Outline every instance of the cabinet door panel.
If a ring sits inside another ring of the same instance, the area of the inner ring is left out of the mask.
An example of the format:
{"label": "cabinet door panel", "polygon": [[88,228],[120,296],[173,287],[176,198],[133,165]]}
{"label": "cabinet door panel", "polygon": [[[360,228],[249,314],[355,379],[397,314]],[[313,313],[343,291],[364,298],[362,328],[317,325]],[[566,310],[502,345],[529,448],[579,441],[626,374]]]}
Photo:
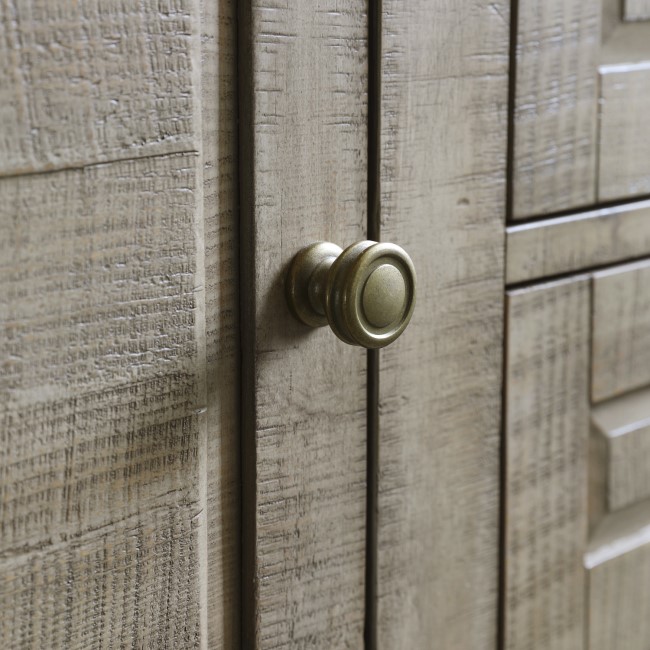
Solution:
{"label": "cabinet door panel", "polygon": [[593,313],[592,390],[592,400],[598,401],[650,383],[650,290],[650,262],[646,262],[618,267],[594,274]]}
{"label": "cabinet door panel", "polygon": [[650,509],[648,501],[608,517],[594,534],[585,557],[585,564],[589,578],[589,650],[609,650],[613,648],[624,648],[628,650],[646,650],[650,636],[650,620],[648,616],[650,597]]}
{"label": "cabinet door panel", "polygon": [[[648,155],[650,148],[650,135],[647,125],[647,116],[650,109],[650,47],[648,47],[647,61],[636,65],[621,64],[600,67],[600,129],[599,152],[599,199],[605,201],[630,196],[650,194],[650,162]],[[644,25],[638,36],[650,43],[650,25]],[[625,31],[620,35],[628,37]]]}
{"label": "cabinet door panel", "polygon": [[593,445],[599,456],[594,461],[596,465],[595,469],[602,472],[599,482],[602,493],[593,495],[602,501],[601,509],[616,510],[650,498],[650,389],[646,388],[608,401],[595,407],[592,413],[593,433]]}
{"label": "cabinet door panel", "polygon": [[514,76],[515,90],[513,101],[513,148],[511,217],[517,219],[555,212],[593,203],[596,197],[596,175],[597,79],[595,74],[600,42],[600,22],[601,2],[596,0],[520,0],[517,4],[516,44]]}
{"label": "cabinet door panel", "polygon": [[383,649],[432,647],[494,650],[497,635],[498,563],[499,421],[501,380],[505,172],[509,2],[486,3],[474,1],[452,4],[441,0],[404,3],[384,0],[382,40],[381,153],[381,238],[404,246],[413,257],[418,276],[419,291],[413,320],[401,339],[381,352],[379,376],[377,604],[377,645]]}
{"label": "cabinet door panel", "polygon": [[[645,262],[508,291],[507,312],[504,498],[504,647],[508,650],[527,648],[642,648],[647,646],[647,575],[650,516],[647,462],[649,443],[650,393],[647,387],[632,393],[629,389],[648,382],[646,357],[650,344],[645,335],[645,305],[650,284],[644,278],[649,264]],[[589,384],[592,383],[593,400],[605,400],[589,406]]]}
{"label": "cabinet door panel", "polygon": [[584,599],[585,581],[582,559],[587,539],[587,455],[589,435],[588,413],[590,286],[587,276],[509,292],[507,300],[507,321],[504,491],[506,508],[504,538],[504,649],[572,650],[583,646],[585,617]]}
{"label": "cabinet door panel", "polygon": [[366,488],[366,351],[340,342],[328,327],[314,331],[294,320],[287,309],[283,283],[287,264],[301,248],[315,241],[332,241],[344,247],[365,237],[367,177],[367,5],[363,2],[292,2],[288,8],[266,0],[242,7],[240,16],[241,144],[246,165],[242,168],[243,396],[244,493],[243,628],[244,648],[363,648]]}

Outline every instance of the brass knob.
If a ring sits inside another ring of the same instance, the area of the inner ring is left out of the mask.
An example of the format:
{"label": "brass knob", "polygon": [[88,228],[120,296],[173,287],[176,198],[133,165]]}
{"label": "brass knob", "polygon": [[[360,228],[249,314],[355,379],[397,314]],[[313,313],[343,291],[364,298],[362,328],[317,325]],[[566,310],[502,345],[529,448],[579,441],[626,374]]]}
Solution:
{"label": "brass knob", "polygon": [[291,262],[286,280],[287,301],[294,316],[310,327],[320,327],[328,324],[337,336],[347,343],[368,348],[382,348],[398,338],[409,323],[415,304],[416,276],[412,261],[406,252],[395,244],[360,241],[343,250],[330,242],[316,242],[298,252]]}

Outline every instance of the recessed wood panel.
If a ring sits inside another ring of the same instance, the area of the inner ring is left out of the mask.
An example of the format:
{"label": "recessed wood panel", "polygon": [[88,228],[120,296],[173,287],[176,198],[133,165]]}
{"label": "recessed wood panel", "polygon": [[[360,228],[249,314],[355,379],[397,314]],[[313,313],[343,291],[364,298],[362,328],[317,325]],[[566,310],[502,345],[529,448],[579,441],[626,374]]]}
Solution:
{"label": "recessed wood panel", "polygon": [[650,262],[646,261],[623,266],[594,274],[593,285],[592,397],[596,402],[645,385],[650,384]]}
{"label": "recessed wood panel", "polygon": [[650,636],[650,620],[648,616],[650,597],[650,509],[647,502],[638,506],[607,517],[595,532],[585,558],[585,564],[589,577],[589,650],[610,650],[614,647],[629,650],[646,650]]}
{"label": "recessed wood panel", "polygon": [[509,2],[485,3],[473,0],[452,5],[442,0],[404,2],[384,1],[382,34],[381,203],[382,239],[404,246],[413,259],[418,276],[418,297],[412,322],[401,338],[380,353],[379,389],[378,560],[377,644],[383,650],[432,647],[494,650],[497,630],[499,515],[499,420],[501,393],[504,210],[506,154]]}
{"label": "recessed wood panel", "polygon": [[596,406],[592,413],[592,420],[603,451],[598,461],[605,478],[605,495],[608,509],[612,511],[628,506],[650,497],[650,390],[644,389],[614,399]]}
{"label": "recessed wood panel", "polygon": [[[600,81],[600,128],[599,153],[598,196],[602,201],[640,195],[650,194],[650,131],[647,127],[647,117],[650,110],[650,61],[638,64],[602,66],[599,71]],[[650,30],[645,36],[650,39]]]}
{"label": "recessed wood panel", "polygon": [[650,0],[623,0],[623,16],[625,20],[632,21],[639,21],[650,20]]}
{"label": "recessed wood panel", "polygon": [[518,9],[514,79],[515,85],[514,106],[512,184],[512,218],[516,219],[545,214],[594,203],[596,196],[596,173],[597,79],[595,73],[600,42],[601,2],[578,0],[519,0]]}
{"label": "recessed wood panel", "polygon": [[534,648],[538,650],[572,650],[583,647],[585,616],[584,598],[585,584],[582,556],[586,545],[587,525],[587,456],[589,429],[588,396],[590,285],[587,277],[581,276],[570,280],[540,285],[507,293],[507,313],[505,438],[504,589],[504,649]]}

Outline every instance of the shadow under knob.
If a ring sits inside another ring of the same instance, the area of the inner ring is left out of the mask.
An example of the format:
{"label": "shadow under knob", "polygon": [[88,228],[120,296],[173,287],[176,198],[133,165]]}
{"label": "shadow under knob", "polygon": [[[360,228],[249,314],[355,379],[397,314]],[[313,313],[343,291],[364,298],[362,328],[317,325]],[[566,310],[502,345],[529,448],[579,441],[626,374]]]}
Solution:
{"label": "shadow under knob", "polygon": [[410,320],[415,303],[416,276],[412,261],[406,252],[396,244],[360,241],[344,250],[330,242],[317,242],[301,250],[291,262],[286,281],[287,300],[292,313],[302,322],[315,328],[328,324],[338,337],[347,343],[368,348],[381,348],[395,340],[404,330]]}

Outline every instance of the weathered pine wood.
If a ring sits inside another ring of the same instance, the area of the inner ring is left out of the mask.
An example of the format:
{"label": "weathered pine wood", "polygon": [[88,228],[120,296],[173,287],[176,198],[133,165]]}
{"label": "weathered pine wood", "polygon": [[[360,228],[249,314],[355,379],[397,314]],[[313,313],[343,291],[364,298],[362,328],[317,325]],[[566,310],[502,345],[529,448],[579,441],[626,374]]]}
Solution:
{"label": "weathered pine wood", "polygon": [[[650,109],[650,60],[636,64],[615,64],[601,66],[599,70],[600,86],[600,122],[598,196],[603,201],[639,195],[650,194],[650,133],[647,127],[647,116]],[[646,39],[650,39],[650,31],[646,31]]]}
{"label": "weathered pine wood", "polygon": [[623,16],[626,21],[641,21],[650,20],[650,0],[624,0],[623,5]]}
{"label": "weathered pine wood", "polygon": [[199,577],[200,568],[196,561],[198,545],[198,514],[195,505],[170,503],[150,508],[78,537],[45,545],[42,549],[12,556],[1,564],[0,612],[0,639],[3,648],[81,650],[92,648],[199,648],[201,643]]}
{"label": "weathered pine wood", "polygon": [[202,168],[203,229],[205,281],[205,317],[207,430],[201,472],[205,479],[207,554],[202,572],[206,590],[207,644],[209,650],[238,648],[240,644],[240,519],[241,515],[240,492],[239,364],[238,225],[236,34],[236,3],[231,0],[201,0],[201,66],[200,111]]}
{"label": "weathered pine wood", "polygon": [[596,196],[596,150],[597,102],[598,96],[596,70],[600,40],[601,2],[578,0],[519,0],[518,5],[515,72],[514,127],[511,218],[517,219],[545,214],[594,203]]}
{"label": "weathered pine wood", "polygon": [[[152,608],[177,607],[172,626],[200,632],[200,535],[194,528],[203,527],[198,456],[202,439],[204,361],[198,355],[201,323],[198,309],[203,279],[197,271],[196,217],[198,213],[196,154],[179,154],[91,166],[83,169],[2,179],[0,211],[0,302],[4,335],[0,341],[4,369],[0,379],[0,591],[6,599],[2,621],[2,648],[87,648],[81,631],[91,624],[117,643],[120,621],[111,632],[113,616],[122,616],[111,598],[135,608],[138,594],[151,593]],[[142,561],[122,558],[132,542],[154,536],[168,545],[169,559],[159,562],[145,546]],[[135,624],[124,631],[125,644],[145,645],[153,631]],[[65,593],[56,604],[57,616],[50,616],[39,599]],[[178,629],[177,647],[196,647],[198,632],[183,637]],[[153,534],[150,511],[176,510],[173,518],[156,515]],[[40,556],[50,572],[43,579]],[[89,582],[87,574],[93,569],[100,573]],[[10,596],[18,588],[24,591],[18,599]],[[182,579],[182,591],[173,585]]]}
{"label": "weathered pine wood", "polygon": [[576,214],[511,226],[507,230],[507,265],[506,282],[510,284],[528,281],[628,260],[650,254],[650,200]]}
{"label": "weathered pine wood", "polygon": [[582,648],[585,622],[584,603],[585,584],[582,557],[586,545],[587,525],[587,456],[589,431],[588,390],[590,303],[590,283],[586,276],[508,292],[506,314],[507,340],[505,378],[505,439],[504,622],[504,649],[571,650]]}
{"label": "weathered pine wood", "polygon": [[450,6],[449,2],[416,0],[406,5],[393,0],[383,0],[382,65],[381,185],[382,239],[403,245],[414,261],[418,276],[418,298],[412,323],[399,340],[381,352],[379,383],[379,450],[377,591],[378,646],[383,649],[439,647],[493,650],[496,641],[499,525],[499,424],[501,384],[505,170],[509,3],[501,0],[488,4],[474,0]]}
{"label": "weathered pine wood", "polygon": [[239,578],[236,284],[234,42],[231,2],[175,0],[167,2],[142,2],[131,9],[119,3],[3,2],[0,7],[1,174],[0,236],[0,357],[4,363],[0,379],[0,642],[2,648],[189,647],[231,648],[238,644],[239,618],[237,596]]}
{"label": "weathered pine wood", "polygon": [[645,502],[637,506],[611,515],[605,519],[595,532],[585,556],[585,566],[588,572],[589,588],[588,602],[589,612],[589,650],[610,650],[614,647],[629,650],[647,650],[650,636],[650,505]]}
{"label": "weathered pine wood", "polygon": [[642,262],[617,267],[594,274],[593,281],[592,387],[592,399],[597,402],[650,383],[650,261]]}
{"label": "weathered pine wood", "polygon": [[605,495],[608,508],[611,512],[650,497],[650,389],[642,389],[622,396],[596,406],[592,413],[592,421],[597,435],[600,439],[602,452],[599,463],[605,476]]}
{"label": "weathered pine wood", "polygon": [[240,20],[241,140],[245,165],[241,166],[243,247],[242,274],[244,491],[243,622],[244,648],[363,648],[366,464],[366,351],[341,343],[328,328],[313,331],[293,319],[287,309],[283,288],[286,265],[300,248],[314,241],[329,240],[345,246],[364,237],[366,221],[367,152],[367,6],[359,0],[342,4],[333,0],[314,5],[310,0],[285,5],[259,0],[249,6],[242,2]]}
{"label": "weathered pine wood", "polygon": [[198,94],[193,79],[193,53],[198,0],[144,0],[126,3],[119,0],[91,0],[81,3],[58,0],[1,0],[0,5],[0,125],[0,174],[12,174],[81,165],[96,162],[196,149],[195,103]]}

